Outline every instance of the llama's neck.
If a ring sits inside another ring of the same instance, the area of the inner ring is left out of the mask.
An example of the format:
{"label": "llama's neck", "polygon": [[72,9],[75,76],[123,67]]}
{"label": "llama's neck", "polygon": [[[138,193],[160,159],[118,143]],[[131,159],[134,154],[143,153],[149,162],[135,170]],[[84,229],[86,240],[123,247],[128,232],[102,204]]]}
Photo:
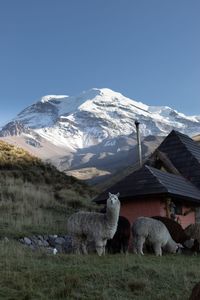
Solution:
{"label": "llama's neck", "polygon": [[117,221],[118,221],[119,215],[120,206],[118,205],[116,206],[111,208],[107,207],[106,214],[107,225],[108,224],[110,226],[116,225]]}

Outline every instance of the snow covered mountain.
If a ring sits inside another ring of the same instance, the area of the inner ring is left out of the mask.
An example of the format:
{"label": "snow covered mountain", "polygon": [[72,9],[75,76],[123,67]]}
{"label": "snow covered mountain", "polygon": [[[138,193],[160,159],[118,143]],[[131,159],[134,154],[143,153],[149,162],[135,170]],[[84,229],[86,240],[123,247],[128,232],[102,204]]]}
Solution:
{"label": "snow covered mountain", "polygon": [[[143,142],[143,152],[146,156],[161,140],[156,136],[166,136],[173,128],[189,135],[197,135],[200,131],[200,116],[186,116],[166,106],[155,107],[144,104],[128,98],[121,94],[105,88],[99,89],[94,88],[77,96],[55,95],[42,96],[41,100],[26,108],[16,116],[17,117],[4,126],[0,132],[1,138],[11,142],[16,143],[44,159],[48,159],[55,164],[62,170],[80,171],[85,176],[90,168],[94,177],[95,174],[105,176],[118,170],[119,168],[136,162],[137,156],[133,151],[136,145],[134,120],[140,121],[140,130]],[[154,136],[149,139],[148,136]]]}

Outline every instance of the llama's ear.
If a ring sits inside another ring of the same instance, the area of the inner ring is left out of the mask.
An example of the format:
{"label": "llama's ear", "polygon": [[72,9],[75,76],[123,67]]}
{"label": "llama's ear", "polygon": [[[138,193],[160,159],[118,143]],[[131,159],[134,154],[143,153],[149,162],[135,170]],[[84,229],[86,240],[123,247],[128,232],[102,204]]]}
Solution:
{"label": "llama's ear", "polygon": [[120,195],[119,191],[116,196],[119,197]]}
{"label": "llama's ear", "polygon": [[109,192],[109,196],[110,198],[112,194]]}

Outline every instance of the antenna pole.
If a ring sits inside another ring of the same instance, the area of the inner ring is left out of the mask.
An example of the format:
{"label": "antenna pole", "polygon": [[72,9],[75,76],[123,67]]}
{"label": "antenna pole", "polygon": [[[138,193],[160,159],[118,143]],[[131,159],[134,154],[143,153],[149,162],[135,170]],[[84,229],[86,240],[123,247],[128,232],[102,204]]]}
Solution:
{"label": "antenna pole", "polygon": [[137,138],[138,148],[139,162],[140,168],[142,165],[142,155],[141,142],[140,137],[139,124],[140,124],[138,120],[136,120],[135,122],[136,130]]}

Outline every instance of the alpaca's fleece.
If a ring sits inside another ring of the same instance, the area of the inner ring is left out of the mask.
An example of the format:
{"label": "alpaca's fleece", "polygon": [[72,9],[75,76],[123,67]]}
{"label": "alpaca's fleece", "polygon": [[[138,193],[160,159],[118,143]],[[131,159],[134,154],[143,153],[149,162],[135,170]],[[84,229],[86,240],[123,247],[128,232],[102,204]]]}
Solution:
{"label": "alpaca's fleece", "polygon": [[193,238],[191,239],[189,235],[187,235],[181,225],[175,221],[169,218],[160,216],[154,216],[150,218],[156,219],[162,222],[167,228],[173,240],[177,243],[181,244],[182,246],[181,252],[185,253],[183,252],[189,253],[188,250],[190,250],[192,255],[192,252],[197,252],[198,250],[198,241]]}
{"label": "alpaca's fleece", "polygon": [[133,240],[134,246],[133,244],[134,251],[135,253],[144,255],[143,254],[143,246],[145,242],[146,242],[152,246],[156,255],[158,256],[162,256],[162,248],[166,251],[172,253],[176,253],[178,246],[176,242],[172,239],[170,234],[166,226],[161,222],[157,220],[151,218],[145,217],[140,217],[133,223],[132,228]]}
{"label": "alpaca's fleece", "polygon": [[113,238],[107,241],[106,249],[108,250],[108,253],[112,253],[113,254],[122,252],[124,253],[128,253],[129,239],[130,239],[131,227],[130,223],[128,219],[122,216],[119,216],[118,224],[116,232]]}
{"label": "alpaca's fleece", "polygon": [[185,231],[185,234],[189,236],[191,238],[197,241],[198,243],[198,252],[200,249],[199,250],[200,240],[200,224],[198,223],[194,223],[196,224],[191,224],[187,227],[186,227],[184,231]]}
{"label": "alpaca's fleece", "polygon": [[187,236],[184,230],[180,224],[173,220],[169,218],[160,216],[154,216],[150,218],[152,218],[161,221],[167,228],[172,238],[175,242],[183,244],[184,243],[190,239],[188,235]]}
{"label": "alpaca's fleece", "polygon": [[68,233],[72,235],[74,238],[76,245],[77,252],[80,252],[80,247],[84,254],[88,253],[87,252],[86,245],[88,241],[94,241],[96,250],[99,255],[105,253],[105,248],[107,240],[113,238],[114,235],[117,229],[120,207],[120,202],[118,198],[119,193],[116,195],[109,193],[109,197],[107,201],[106,213],[88,212],[81,211],[74,214],[69,217],[67,224]]}

